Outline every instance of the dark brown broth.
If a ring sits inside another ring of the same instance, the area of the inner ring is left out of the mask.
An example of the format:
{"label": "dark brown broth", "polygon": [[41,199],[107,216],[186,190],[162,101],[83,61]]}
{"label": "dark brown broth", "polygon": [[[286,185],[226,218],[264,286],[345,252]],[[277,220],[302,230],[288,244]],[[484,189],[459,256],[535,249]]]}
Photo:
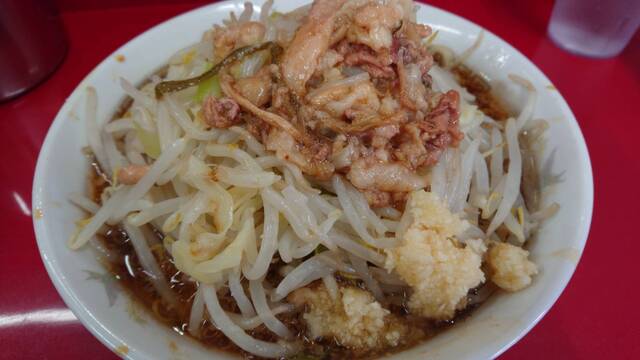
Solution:
{"label": "dark brown broth", "polygon": [[475,100],[478,108],[488,116],[496,120],[501,121],[505,120],[511,115],[509,111],[507,111],[503,103],[493,94],[492,89],[488,82],[480,75],[474,72],[469,68],[463,65],[459,65],[450,70],[455,76],[457,81],[473,95],[475,96]]}
{"label": "dark brown broth", "polygon": [[[162,235],[157,232],[158,240],[151,246],[153,253],[178,300],[176,307],[167,306],[153,287],[147,275],[143,270],[127,235],[121,228],[113,227],[108,230],[102,240],[104,246],[116,255],[116,261],[105,264],[109,271],[113,273],[127,292],[159,321],[172,328],[180,334],[189,336],[206,346],[238,354],[247,359],[261,359],[256,356],[248,353],[238,347],[213,325],[206,315],[200,326],[200,337],[194,337],[187,330],[191,306],[197,285],[175,267],[173,261],[162,245]],[[400,318],[414,330],[419,329],[423,333],[419,336],[411,336],[416,332],[411,330],[409,335],[400,346],[390,349],[370,351],[358,351],[341,346],[332,339],[319,339],[312,341],[306,337],[306,329],[299,312],[276,315],[279,319],[304,342],[304,353],[293,357],[301,360],[320,359],[359,359],[379,357],[404,350],[425,341],[468,317],[482,302],[476,303],[459,312],[453,320],[445,322],[435,322],[410,314],[406,307],[409,294],[399,294],[402,298],[402,305],[389,305],[389,310]],[[457,66],[453,71],[459,82],[475,96],[480,109],[497,120],[504,120],[510,115],[493,95],[490,86],[480,76],[464,66]],[[89,177],[90,197],[100,204],[100,194],[110,183],[93,160]],[[228,311],[239,313],[238,307],[226,287],[219,291],[218,295],[222,308]],[[246,332],[252,337],[266,341],[277,341],[277,336],[261,325]],[[277,269],[284,264],[279,261],[274,263],[265,281],[275,288],[281,279]],[[337,281],[344,286],[354,286],[366,288],[361,281],[347,279],[337,275]],[[132,102],[128,98],[120,106],[113,118],[122,117],[128,110]],[[477,289],[469,293],[471,298]]]}
{"label": "dark brown broth", "polygon": [[[167,306],[155,290],[148,276],[143,270],[127,235],[122,229],[114,227],[109,229],[102,238],[103,245],[112,253],[116,255],[116,261],[105,264],[131,296],[135,300],[153,315],[156,320],[170,327],[180,334],[190,336],[206,346],[240,354],[247,359],[261,359],[244,351],[235,345],[206,318],[201,325],[201,337],[193,337],[187,330],[192,300],[198,285],[174,267],[172,260],[160,241],[150,247],[178,301],[175,307]],[[311,342],[305,335],[306,329],[299,313],[281,314],[276,316],[304,342],[304,354],[313,359],[340,359],[349,358],[360,359],[377,357],[404,350],[424,341],[467,317],[477,306],[470,307],[460,312],[453,321],[436,323],[410,314],[405,306],[391,305],[389,310],[412,328],[420,330],[424,333],[420,337],[410,335],[400,346],[390,349],[370,351],[357,351],[340,346],[332,339],[321,339]],[[222,308],[231,312],[239,313],[239,309],[226,287],[217,292]],[[274,342],[278,337],[270,332],[263,324],[256,328],[246,332],[251,336],[261,340]],[[281,279],[277,269],[284,263],[278,262],[272,265],[273,269],[265,281],[275,287]],[[350,280],[338,276],[339,283],[344,286],[365,287],[360,281]],[[408,299],[407,294],[402,294],[404,301]]]}
{"label": "dark brown broth", "polygon": [[[190,312],[194,294],[197,289],[197,285],[175,267],[173,261],[160,242],[151,246],[153,253],[178,301],[175,307],[167,306],[155,290],[148,276],[144,271],[125,231],[115,227],[109,229],[102,238],[103,245],[112,253],[117,255],[115,261],[105,264],[131,296],[154,316],[160,322],[172,328],[178,333],[191,336],[187,330]],[[201,336],[195,339],[208,346],[230,352],[241,353],[244,358],[253,359],[259,358],[245,352],[230,341],[206,318],[201,325]],[[228,311],[239,313],[237,305],[226,288],[219,291],[218,295],[222,308]],[[262,325],[247,332],[250,336],[266,341],[275,341],[277,337]],[[300,324],[297,313],[292,315],[278,315],[279,319],[286,323],[293,330],[304,331]]]}
{"label": "dark brown broth", "polygon": [[[459,84],[466,88],[471,94],[475,96],[475,100],[479,110],[483,112],[488,116],[499,121],[503,121],[513,114],[505,107],[503,102],[495,96],[491,86],[484,77],[465,65],[459,64],[450,69]],[[444,60],[443,55],[437,52],[433,54],[435,62],[440,66],[444,66]]]}

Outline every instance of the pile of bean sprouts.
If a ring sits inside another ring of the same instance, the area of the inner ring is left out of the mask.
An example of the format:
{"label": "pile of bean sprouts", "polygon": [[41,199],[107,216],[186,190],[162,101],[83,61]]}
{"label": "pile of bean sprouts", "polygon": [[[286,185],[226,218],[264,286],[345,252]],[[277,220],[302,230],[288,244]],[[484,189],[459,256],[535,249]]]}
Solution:
{"label": "pile of bean sprouts", "polygon": [[[89,147],[105,177],[115,179],[118,170],[131,164],[148,165],[150,169],[135,185],[125,185],[112,181],[102,193],[99,204],[81,194],[71,194],[71,201],[89,213],[69,242],[71,249],[79,249],[110,227],[119,226],[128,234],[141,265],[149,276],[155,289],[167,305],[175,304],[176,299],[149,246],[154,228],[164,235],[163,245],[177,267],[198,284],[190,315],[188,331],[197,337],[202,320],[206,315],[230,339],[243,350],[262,357],[282,357],[298,350],[292,331],[275,316],[293,310],[286,300],[287,294],[320,279],[334,296],[339,291],[334,276],[337,271],[361,279],[377,300],[384,301],[388,292],[407,285],[396,276],[384,271],[385,249],[396,246],[401,240],[394,236],[403,213],[393,208],[371,209],[363,195],[341,176],[335,174],[330,182],[317,183],[307,177],[293,164],[279,159],[245,129],[237,126],[226,129],[209,129],[195,119],[202,103],[194,100],[194,88],[155,99],[153,89],[161,77],[153,76],[148,84],[138,88],[121,78],[122,88],[133,101],[126,115],[112,121],[97,118],[98,94],[94,88],[87,88],[86,122]],[[457,90],[461,95],[460,127],[465,137],[458,147],[447,149],[430,173],[430,190],[444,200],[449,209],[472,224],[460,240],[477,239],[505,241],[522,246],[542,221],[554,212],[558,205],[541,209],[539,203],[532,204],[521,189],[526,176],[538,176],[528,162],[532,161],[534,148],[541,142],[546,122],[533,119],[537,91],[527,80],[512,74],[510,79],[528,91],[528,99],[517,117],[499,122],[483,114],[474,103],[474,96],[459,85],[447,67],[434,66],[430,71],[435,91]],[[211,42],[204,40],[179,52],[170,59],[166,79],[183,79],[202,73],[206,68]],[[295,16],[273,19],[267,15],[271,6],[269,1],[258,18],[267,26],[267,40],[275,39],[279,32],[294,31],[297,25]],[[286,275],[276,287],[266,286],[264,280],[275,258],[288,265]],[[224,286],[228,287],[240,310],[239,314],[223,311],[215,291]],[[277,344],[254,339],[244,331],[264,325],[281,339]],[[247,6],[246,11],[228,22],[246,21],[252,17],[252,6]],[[241,70],[248,76],[257,69],[247,63]],[[241,282],[248,280],[248,294]]]}

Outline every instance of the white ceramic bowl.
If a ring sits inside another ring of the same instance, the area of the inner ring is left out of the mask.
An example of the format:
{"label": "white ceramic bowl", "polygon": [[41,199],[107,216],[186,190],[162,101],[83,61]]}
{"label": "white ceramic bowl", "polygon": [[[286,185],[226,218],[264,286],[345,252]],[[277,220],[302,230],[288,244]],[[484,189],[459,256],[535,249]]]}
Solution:
{"label": "white ceramic bowl", "polygon": [[[80,83],[59,112],[47,135],[38,160],[33,187],[34,228],[42,257],[52,281],[65,302],[85,326],[106,346],[132,359],[201,358],[234,358],[230,355],[205,348],[157,323],[145,313],[136,311],[129,298],[116,287],[115,302],[111,305],[103,282],[89,279],[87,271],[105,274],[89,249],[73,252],[66,247],[66,240],[74,229],[74,222],[83,215],[65,200],[68,193],[86,190],[87,163],[80,150],[86,145],[84,115],[85,89],[90,85],[97,89],[99,101],[99,118],[106,119],[111,117],[124,95],[118,83],[118,77],[125,77],[133,83],[140,82],[165,63],[174,52],[197,41],[205,30],[228,16],[229,11],[242,11],[242,0],[209,5],[181,15],[151,29],[132,40],[103,61]],[[592,173],[586,146],[575,118],[565,101],[542,72],[518,51],[493,34],[486,32],[484,41],[468,61],[470,66],[488,77],[494,86],[515,109],[522,108],[525,92],[507,79],[507,74],[514,73],[531,80],[539,94],[534,116],[550,120],[545,158],[555,151],[552,172],[563,173],[563,181],[548,195],[547,200],[561,203],[561,209],[553,219],[547,222],[530,245],[533,260],[539,265],[540,272],[530,287],[518,293],[493,296],[469,318],[431,340],[396,357],[406,359],[422,359],[427,353],[430,359],[483,359],[496,357],[525,335],[551,307],[563,290],[575,270],[587,238],[592,213],[593,193]],[[436,42],[446,44],[459,53],[471,45],[482,28],[448,12],[420,4],[418,20],[440,31]],[[294,0],[277,1],[277,10],[289,10],[298,5]],[[125,55],[126,62],[117,62],[115,55]]]}

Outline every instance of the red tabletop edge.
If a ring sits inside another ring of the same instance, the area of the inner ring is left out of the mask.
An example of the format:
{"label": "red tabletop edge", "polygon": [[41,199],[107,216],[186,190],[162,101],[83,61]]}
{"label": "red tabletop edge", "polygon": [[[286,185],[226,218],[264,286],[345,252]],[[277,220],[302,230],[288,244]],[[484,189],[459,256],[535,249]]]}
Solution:
{"label": "red tabletop edge", "polygon": [[[501,359],[636,359],[640,358],[640,311],[637,306],[640,242],[633,226],[640,201],[640,161],[637,156],[640,96],[640,33],[636,36],[621,55],[613,59],[596,60],[579,57],[560,50],[546,36],[546,26],[552,5],[550,0],[525,2],[501,0],[457,1],[435,0],[429,3],[469,19],[497,34],[525,54],[548,76],[570,105],[585,136],[593,167],[595,186],[595,207],[589,240],[577,270],[558,302],[533,330],[503,355]],[[5,135],[0,144],[0,286],[0,359],[115,359],[116,355],[103,346],[80,324],[58,296],[46,273],[37,249],[31,221],[31,187],[37,156],[49,126],[66,98],[86,74],[118,47],[145,30],[178,14],[205,4],[201,1],[57,0],[69,40],[69,53],[59,69],[41,85],[15,100],[0,104],[0,133]]]}

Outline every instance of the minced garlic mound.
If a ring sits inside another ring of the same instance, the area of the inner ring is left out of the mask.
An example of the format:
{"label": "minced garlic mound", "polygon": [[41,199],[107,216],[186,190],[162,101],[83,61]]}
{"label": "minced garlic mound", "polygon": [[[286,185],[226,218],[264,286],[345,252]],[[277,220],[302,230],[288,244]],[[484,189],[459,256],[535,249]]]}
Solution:
{"label": "minced garlic mound", "polygon": [[537,266],[528,259],[529,252],[517,246],[506,243],[496,243],[490,247],[487,256],[487,263],[491,280],[499,287],[508,291],[517,291],[529,286],[532,280],[531,276],[537,274]]}
{"label": "minced garlic mound", "polygon": [[398,318],[380,305],[368,291],[353,287],[347,287],[341,288],[336,300],[332,299],[324,284],[313,288],[301,288],[292,293],[288,298],[289,302],[298,305],[307,304],[306,311],[303,315],[308,327],[309,334],[313,340],[320,337],[334,338],[342,345],[350,348],[363,349],[372,349],[398,345],[400,338],[407,333],[408,327],[400,322]]}
{"label": "minced garlic mound", "polygon": [[411,217],[402,221],[408,225],[407,229],[400,235],[403,239],[401,245],[395,248],[386,250],[388,256],[385,267],[388,271],[394,270],[414,291],[409,302],[409,307],[412,312],[436,320],[447,320],[455,316],[455,310],[465,308],[468,291],[479,285],[486,279],[481,269],[482,255],[477,252],[483,246],[464,247],[453,237],[465,230],[467,223],[451,213],[447,207],[435,194],[421,190],[411,194],[404,215]]}

